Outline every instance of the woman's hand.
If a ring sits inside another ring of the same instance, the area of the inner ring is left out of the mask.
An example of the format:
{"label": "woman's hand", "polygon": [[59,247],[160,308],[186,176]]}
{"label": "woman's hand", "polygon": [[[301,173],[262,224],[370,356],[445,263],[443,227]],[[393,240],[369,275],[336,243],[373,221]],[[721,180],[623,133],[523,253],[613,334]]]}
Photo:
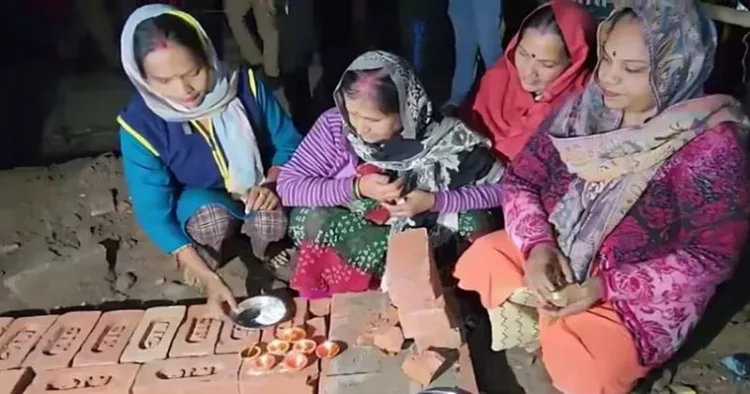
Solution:
{"label": "woman's hand", "polygon": [[387,209],[393,217],[411,218],[422,213],[430,211],[434,207],[435,201],[435,197],[433,193],[426,192],[419,190],[415,190],[410,193],[404,198],[402,203],[398,204],[382,203],[381,205]]}
{"label": "woman's hand", "polygon": [[266,211],[275,210],[280,205],[280,199],[273,189],[273,188],[267,185],[262,185],[258,186],[254,186],[247,192],[245,200],[245,213],[249,213],[253,211]]}
{"label": "woman's hand", "polygon": [[212,314],[216,316],[227,316],[229,311],[237,312],[238,307],[237,303],[231,291],[223,281],[208,265],[193,246],[189,245],[177,251],[175,256],[180,264],[186,270],[203,286],[207,296],[207,303]]}
{"label": "woman's hand", "polygon": [[537,245],[532,249],[524,266],[525,272],[525,280],[526,284],[540,299],[544,303],[550,303],[552,300],[552,292],[564,287],[574,282],[573,274],[567,259],[557,247],[546,243],[542,243]]}
{"label": "woman's hand", "polygon": [[565,301],[560,307],[550,306],[544,307],[540,309],[541,313],[551,318],[556,319],[584,312],[603,299],[603,284],[601,278],[597,277],[591,277],[580,285],[570,285],[561,291],[567,293],[565,297]]}
{"label": "woman's hand", "polygon": [[394,201],[402,197],[403,189],[403,182],[399,180],[391,182],[388,176],[380,174],[369,174],[362,176],[356,180],[358,189],[361,196],[375,200],[382,203],[383,202]]}
{"label": "woman's hand", "polygon": [[212,315],[218,317],[230,317],[231,313],[238,313],[238,305],[230,289],[218,275],[214,274],[213,276],[201,279],[207,299],[207,304]]}

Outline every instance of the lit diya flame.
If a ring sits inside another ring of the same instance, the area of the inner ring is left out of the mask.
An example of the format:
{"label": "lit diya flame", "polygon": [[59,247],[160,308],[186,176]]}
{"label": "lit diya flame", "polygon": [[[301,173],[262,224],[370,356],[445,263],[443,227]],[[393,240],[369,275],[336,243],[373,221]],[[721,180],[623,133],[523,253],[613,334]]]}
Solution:
{"label": "lit diya flame", "polygon": [[310,360],[307,355],[297,352],[292,352],[287,354],[282,362],[285,369],[291,372],[295,372],[299,371],[303,369],[308,365]]}
{"label": "lit diya flame", "polygon": [[266,350],[269,354],[273,355],[282,356],[286,354],[290,349],[291,345],[288,341],[276,339],[267,344]]}
{"label": "lit diya flame", "polygon": [[313,354],[315,352],[317,345],[314,340],[307,339],[303,339],[298,341],[293,345],[292,350],[295,352],[301,353],[307,355]]}
{"label": "lit diya flame", "polygon": [[244,358],[252,360],[257,358],[258,357],[262,354],[262,350],[258,344],[253,344],[244,349],[240,354],[241,357]]}
{"label": "lit diya flame", "polygon": [[300,327],[291,327],[289,328],[285,328],[281,330],[278,335],[279,339],[290,342],[296,342],[306,338],[307,334],[306,330]]}
{"label": "lit diya flame", "polygon": [[321,344],[317,346],[315,352],[318,357],[322,359],[329,359],[334,357],[338,355],[341,349],[340,345],[333,341],[326,341]]}
{"label": "lit diya flame", "polygon": [[261,372],[267,372],[272,370],[276,365],[278,361],[277,357],[273,355],[269,354],[264,354],[252,360],[252,366],[254,370]]}

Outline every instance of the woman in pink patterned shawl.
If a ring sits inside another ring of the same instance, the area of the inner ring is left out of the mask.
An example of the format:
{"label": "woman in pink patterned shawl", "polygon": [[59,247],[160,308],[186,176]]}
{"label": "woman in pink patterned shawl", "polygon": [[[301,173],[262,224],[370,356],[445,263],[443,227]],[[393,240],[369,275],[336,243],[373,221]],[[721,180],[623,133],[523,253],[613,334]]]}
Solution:
{"label": "woman in pink patterned shawl", "polygon": [[461,288],[477,291],[489,313],[493,331],[493,349],[500,350],[518,346],[541,351],[541,359],[555,387],[565,393],[626,393],[651,369],[664,363],[674,354],[701,317],[717,286],[730,276],[747,237],[750,202],[746,148],[747,119],[741,112],[739,103],[727,96],[705,96],[702,87],[711,71],[716,47],[716,31],[695,0],[630,0],[616,9],[599,30],[599,63],[595,76],[581,95],[564,104],[559,113],[545,122],[505,175],[503,205],[507,229],[481,238],[462,257],[455,271]]}

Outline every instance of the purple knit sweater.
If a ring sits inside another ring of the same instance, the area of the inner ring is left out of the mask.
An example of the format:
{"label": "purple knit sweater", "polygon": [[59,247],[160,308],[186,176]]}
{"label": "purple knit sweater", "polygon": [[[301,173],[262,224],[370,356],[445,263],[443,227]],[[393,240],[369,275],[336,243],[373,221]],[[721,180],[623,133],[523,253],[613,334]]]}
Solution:
{"label": "purple knit sweater", "polygon": [[[277,191],[285,206],[326,207],[344,205],[353,200],[353,187],[358,159],[344,134],[343,119],[338,109],[334,108],[322,114],[291,158],[282,168],[277,185]],[[456,190],[442,191],[435,194],[434,212],[454,213],[470,210],[480,210],[499,207],[501,203],[500,184],[490,185],[466,186]]]}

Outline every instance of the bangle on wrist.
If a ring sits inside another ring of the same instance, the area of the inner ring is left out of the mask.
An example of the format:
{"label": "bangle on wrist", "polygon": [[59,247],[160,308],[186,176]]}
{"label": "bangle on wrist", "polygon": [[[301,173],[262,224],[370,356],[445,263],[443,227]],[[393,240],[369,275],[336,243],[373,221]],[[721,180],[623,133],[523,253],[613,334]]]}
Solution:
{"label": "bangle on wrist", "polygon": [[359,185],[359,182],[361,178],[357,177],[356,177],[354,181],[353,191],[354,193],[354,197],[357,199],[361,199],[364,197],[362,197]]}

